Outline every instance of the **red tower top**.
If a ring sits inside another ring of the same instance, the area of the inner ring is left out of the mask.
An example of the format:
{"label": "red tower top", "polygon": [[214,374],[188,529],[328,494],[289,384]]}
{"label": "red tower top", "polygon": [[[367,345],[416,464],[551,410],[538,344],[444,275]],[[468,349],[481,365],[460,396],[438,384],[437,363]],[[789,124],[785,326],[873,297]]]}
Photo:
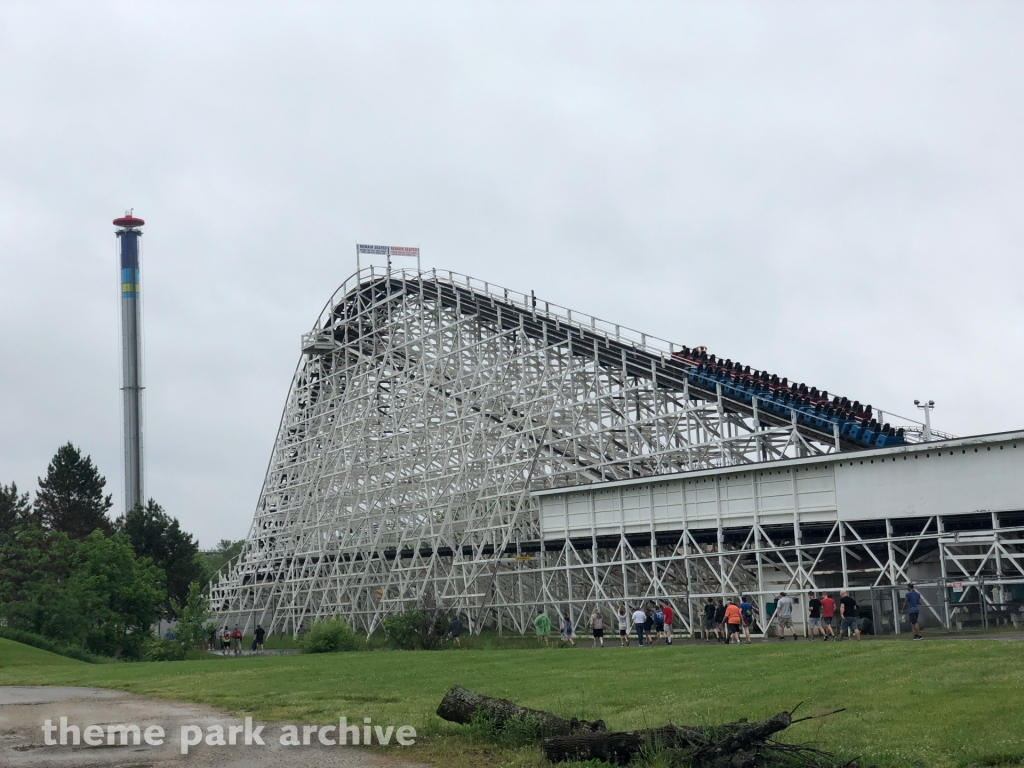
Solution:
{"label": "red tower top", "polygon": [[135,217],[129,213],[124,216],[114,219],[113,223],[115,226],[127,228],[131,229],[132,228],[143,226],[145,223],[143,219]]}

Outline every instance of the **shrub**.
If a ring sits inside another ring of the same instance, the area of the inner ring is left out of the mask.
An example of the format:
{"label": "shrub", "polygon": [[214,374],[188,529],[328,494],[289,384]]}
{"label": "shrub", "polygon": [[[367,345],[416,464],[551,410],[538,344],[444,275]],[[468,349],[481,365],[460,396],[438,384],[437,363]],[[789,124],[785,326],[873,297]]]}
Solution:
{"label": "shrub", "polygon": [[425,618],[421,612],[414,610],[410,610],[400,614],[390,616],[383,621],[382,627],[386,638],[389,643],[399,649],[406,650],[415,650],[420,647],[419,638],[420,630]]}
{"label": "shrub", "polygon": [[444,616],[436,611],[425,612],[413,609],[400,614],[391,616],[384,620],[382,627],[387,641],[396,648],[404,650],[436,650],[447,635],[447,624]]}
{"label": "shrub", "polygon": [[359,650],[363,645],[363,641],[341,617],[317,622],[301,640],[301,647],[304,653],[320,653],[345,652]]}
{"label": "shrub", "polygon": [[175,661],[184,660],[186,655],[186,650],[179,641],[153,637],[148,639],[143,646],[143,656],[146,661]]}

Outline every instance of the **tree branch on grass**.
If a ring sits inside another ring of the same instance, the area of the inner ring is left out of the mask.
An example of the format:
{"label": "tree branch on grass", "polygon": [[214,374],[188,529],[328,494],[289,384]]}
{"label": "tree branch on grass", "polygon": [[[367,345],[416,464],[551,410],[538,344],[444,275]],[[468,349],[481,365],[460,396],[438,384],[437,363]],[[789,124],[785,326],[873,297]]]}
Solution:
{"label": "tree branch on grass", "polygon": [[772,736],[796,723],[827,717],[846,710],[842,709],[794,720],[792,716],[802,703],[764,720],[753,722],[743,720],[716,726],[680,726],[670,723],[662,727],[624,732],[606,732],[603,720],[591,722],[576,719],[566,720],[550,713],[526,708],[507,700],[488,697],[455,685],[445,695],[437,710],[438,716],[451,722],[470,724],[486,719],[495,730],[529,722],[537,724],[536,736],[544,736],[541,747],[549,763],[599,761],[624,766],[640,756],[660,755],[661,762],[673,768],[757,768],[802,766],[806,768],[855,768],[855,761],[839,764],[831,753],[811,747],[775,741]]}
{"label": "tree branch on grass", "polygon": [[463,724],[471,723],[475,714],[479,711],[485,712],[493,722],[495,728],[503,728],[506,722],[512,720],[524,721],[531,718],[536,721],[542,735],[572,734],[582,731],[603,731],[605,726],[603,721],[588,722],[574,718],[566,720],[551,713],[527,708],[505,699],[488,697],[455,685],[445,695],[436,712],[439,717],[448,721]]}

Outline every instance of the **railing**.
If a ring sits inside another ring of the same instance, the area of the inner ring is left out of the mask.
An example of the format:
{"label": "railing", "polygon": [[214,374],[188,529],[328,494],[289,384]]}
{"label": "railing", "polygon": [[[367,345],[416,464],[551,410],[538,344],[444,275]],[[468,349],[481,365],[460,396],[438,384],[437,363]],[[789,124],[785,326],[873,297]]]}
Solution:
{"label": "railing", "polygon": [[[924,436],[925,430],[922,424],[915,422],[910,426],[904,428],[904,434],[907,442],[914,443],[921,443],[926,442]],[[957,436],[937,430],[933,428],[930,431],[931,437],[931,441],[950,440],[957,439]]]}
{"label": "railing", "polygon": [[[385,278],[402,281],[428,280],[447,283],[521,308],[529,312],[543,315],[590,331],[607,339],[626,344],[660,357],[664,363],[671,359],[672,354],[682,349],[682,345],[620,324],[610,322],[537,297],[532,291],[528,294],[448,270],[388,269],[370,265],[349,276],[334,293],[323,309],[312,332],[303,336],[303,349],[330,320],[339,301],[362,284]],[[876,420],[881,424],[888,421],[894,429],[904,428],[904,440],[908,443],[924,443],[924,422],[877,408]],[[931,429],[932,440],[955,439],[953,435]]]}
{"label": "railing", "polygon": [[396,269],[388,270],[372,266],[350,275],[334,293],[318,319],[317,328],[321,328],[339,300],[364,282],[389,277],[396,280],[415,280],[424,279],[447,283],[473,291],[533,312],[542,313],[575,325],[585,327],[605,337],[630,344],[662,356],[669,355],[681,349],[681,345],[619,324],[612,323],[549,301],[536,298],[534,293],[524,293],[452,271],[435,269],[418,272],[413,269]]}

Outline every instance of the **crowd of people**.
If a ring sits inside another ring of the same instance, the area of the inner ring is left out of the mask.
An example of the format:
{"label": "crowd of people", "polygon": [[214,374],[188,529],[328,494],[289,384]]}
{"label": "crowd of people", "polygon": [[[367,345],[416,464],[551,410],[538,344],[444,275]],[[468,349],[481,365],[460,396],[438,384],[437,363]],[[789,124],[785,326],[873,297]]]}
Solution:
{"label": "crowd of people", "polygon": [[[751,644],[751,631],[760,625],[759,609],[750,596],[740,596],[726,601],[710,597],[704,602],[701,623],[705,644],[714,641],[729,644]],[[811,640],[836,641],[847,635],[861,640],[859,607],[855,599],[844,589],[838,592],[838,602],[827,592],[809,592],[807,622]],[[625,604],[618,607],[616,615],[620,647],[630,646],[634,632],[638,646],[663,644],[672,645],[674,609],[665,601],[646,607],[638,606],[631,613]],[[765,625],[764,636],[774,623],[779,640],[786,640],[788,630],[794,641],[799,639],[793,620],[794,600],[784,591],[779,593],[772,613]],[[242,654],[243,634],[237,623],[233,629],[209,627],[208,647],[211,652]],[[911,582],[907,587],[901,610],[906,613],[916,640],[922,640],[919,619],[923,597]],[[587,621],[592,637],[592,647],[604,647],[605,617],[596,605]],[[567,612],[559,616],[560,640],[576,648],[576,635],[573,621]],[[542,610],[534,620],[537,638],[545,644],[549,645],[552,622]],[[451,620],[448,631],[454,646],[459,647],[464,628],[457,614]],[[250,650],[261,653],[266,632],[261,625],[256,626]],[[839,627],[838,636],[832,625]]]}
{"label": "crowd of people", "polygon": [[[729,644],[751,644],[751,630],[761,626],[759,608],[750,596],[740,596],[727,600],[707,598],[704,604],[701,626],[705,643],[714,641]],[[846,636],[861,640],[860,611],[856,599],[843,588],[835,600],[829,592],[809,592],[807,624],[811,640],[837,641]],[[673,609],[666,601],[647,607],[639,606],[631,613],[624,604],[616,612],[621,648],[631,643],[631,633],[635,633],[638,646],[651,645],[661,642],[672,644]],[[795,642],[799,637],[793,621],[794,601],[785,591],[779,593],[774,605],[774,610],[763,627],[766,638],[773,623],[779,640],[785,640],[788,632]],[[912,582],[907,587],[901,611],[906,613],[914,634],[914,640],[923,640],[920,629],[920,608],[924,601]],[[595,606],[588,622],[593,638],[592,647],[604,647],[604,618],[599,607]],[[548,645],[552,626],[550,618],[542,610],[533,622],[538,639]],[[574,625],[568,613],[560,615],[560,636],[562,641],[576,647]],[[838,635],[833,625],[839,628]]]}
{"label": "crowd of people", "polygon": [[[760,626],[759,609],[750,596],[740,596],[726,601],[710,597],[704,602],[701,623],[705,644],[714,641],[729,644],[751,643],[751,632]],[[844,589],[838,592],[838,602],[827,592],[809,592],[807,622],[811,640],[836,641],[847,635],[861,640],[859,607],[855,599]],[[625,604],[618,607],[616,615],[620,647],[629,646],[635,633],[638,646],[672,643],[674,611],[671,605],[664,601],[646,607],[638,606],[631,613]],[[794,641],[799,639],[793,620],[794,601],[784,590],[778,596],[764,630],[765,638],[774,623],[779,640],[786,640],[788,630]],[[207,647],[212,652],[241,655],[243,634],[237,623],[233,629],[210,627]],[[901,610],[907,614],[914,633],[914,640],[922,640],[919,619],[923,598],[911,582],[907,587]],[[605,617],[596,605],[587,621],[592,637],[592,647],[604,647]],[[576,648],[576,635],[573,621],[567,612],[559,617],[560,640]],[[552,623],[547,614],[542,610],[534,620],[537,638],[545,644],[549,645]],[[448,631],[454,646],[459,647],[464,628],[457,614],[451,620]],[[250,650],[261,653],[266,632],[261,625],[256,626]],[[839,627],[838,636],[832,625]]]}
{"label": "crowd of people", "polygon": [[[619,607],[616,615],[618,627],[620,647],[625,647],[631,643],[630,628],[636,633],[638,645],[651,645],[661,641],[668,645],[672,645],[672,624],[674,615],[672,607],[665,601],[647,610],[640,606],[630,614],[625,605]],[[595,606],[588,620],[588,625],[592,635],[592,647],[604,647],[604,617],[599,607]],[[538,639],[548,645],[552,626],[550,618],[542,610],[536,618],[534,624]],[[574,625],[568,613],[560,615],[560,638],[575,648],[576,642]]]}
{"label": "crowd of people", "polygon": [[[210,625],[207,641],[209,652],[215,652],[220,651],[221,655],[227,655],[232,652],[236,655],[241,655],[242,649],[243,633],[236,623],[233,629],[229,629],[227,625],[219,629]],[[264,649],[263,645],[266,632],[262,626],[258,624],[254,632],[251,650],[256,653],[261,653]]]}
{"label": "crowd of people", "polygon": [[[759,609],[749,596],[745,596],[725,602],[708,597],[704,608],[702,625],[705,642],[717,641],[729,644],[751,643],[751,628],[759,624]],[[856,600],[845,590],[840,590],[838,604],[828,592],[809,593],[807,623],[811,640],[817,639],[820,633],[822,641],[837,641],[837,636],[833,628],[834,621],[840,628],[839,638],[848,633],[860,640],[859,612]],[[793,620],[794,600],[785,592],[781,592],[776,600],[773,613],[768,622],[768,627],[774,622],[779,640],[785,640],[788,630],[794,641],[799,639]]]}

